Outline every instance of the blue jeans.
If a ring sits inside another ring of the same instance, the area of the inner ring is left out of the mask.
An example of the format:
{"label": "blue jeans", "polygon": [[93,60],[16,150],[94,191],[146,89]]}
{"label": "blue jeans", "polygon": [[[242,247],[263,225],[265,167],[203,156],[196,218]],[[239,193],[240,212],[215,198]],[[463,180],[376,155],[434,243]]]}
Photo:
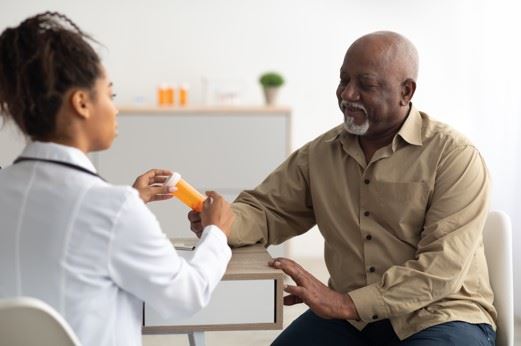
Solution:
{"label": "blue jeans", "polygon": [[327,346],[331,345],[358,346],[452,346],[460,345],[485,346],[494,346],[496,335],[491,326],[487,324],[471,324],[466,322],[454,321],[432,326],[417,333],[402,341],[396,335],[389,320],[382,320],[368,324],[363,330],[359,331],[346,321],[342,320],[330,320],[319,317],[310,310],[300,316],[279,335],[271,345],[275,346],[298,345]]}

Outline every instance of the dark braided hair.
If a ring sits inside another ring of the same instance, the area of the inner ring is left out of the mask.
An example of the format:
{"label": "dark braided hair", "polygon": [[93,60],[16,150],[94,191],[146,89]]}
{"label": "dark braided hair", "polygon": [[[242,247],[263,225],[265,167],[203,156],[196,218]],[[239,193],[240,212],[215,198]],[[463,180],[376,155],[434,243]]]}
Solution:
{"label": "dark braided hair", "polygon": [[5,29],[0,36],[0,113],[6,120],[13,119],[22,132],[34,140],[46,138],[54,133],[56,125],[56,116],[62,104],[64,95],[69,89],[77,87],[92,90],[96,80],[102,74],[100,58],[86,40],[94,41],[90,36],[81,31],[77,25],[64,15],[56,12],[45,12],[26,19],[19,26]]}

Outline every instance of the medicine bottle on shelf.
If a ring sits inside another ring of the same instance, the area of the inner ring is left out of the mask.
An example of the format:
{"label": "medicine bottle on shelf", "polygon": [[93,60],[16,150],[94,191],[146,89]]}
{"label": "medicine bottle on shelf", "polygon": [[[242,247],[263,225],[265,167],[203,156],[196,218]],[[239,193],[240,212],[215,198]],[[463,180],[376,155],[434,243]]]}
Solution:
{"label": "medicine bottle on shelf", "polygon": [[157,92],[157,97],[158,105],[161,106],[173,106],[174,104],[174,89],[172,86],[165,83],[163,83],[158,87]]}
{"label": "medicine bottle on shelf", "polygon": [[179,106],[186,106],[188,103],[188,86],[185,84],[181,84],[179,87],[179,102],[178,100]]}

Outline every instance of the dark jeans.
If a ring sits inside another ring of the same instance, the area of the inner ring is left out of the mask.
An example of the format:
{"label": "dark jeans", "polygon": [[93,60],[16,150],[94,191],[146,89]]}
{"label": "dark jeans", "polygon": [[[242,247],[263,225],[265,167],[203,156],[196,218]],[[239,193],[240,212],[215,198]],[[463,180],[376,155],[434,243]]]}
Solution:
{"label": "dark jeans", "polygon": [[458,321],[449,322],[433,326],[417,333],[402,341],[396,335],[389,320],[383,320],[368,324],[363,330],[359,331],[346,321],[342,320],[329,320],[321,318],[309,310],[300,316],[280,334],[272,344],[273,346],[300,345],[326,346],[333,345],[356,346],[393,346],[397,345],[404,346],[451,346],[455,345],[474,346],[484,345],[489,346],[494,346],[496,334],[488,324],[474,324]]}

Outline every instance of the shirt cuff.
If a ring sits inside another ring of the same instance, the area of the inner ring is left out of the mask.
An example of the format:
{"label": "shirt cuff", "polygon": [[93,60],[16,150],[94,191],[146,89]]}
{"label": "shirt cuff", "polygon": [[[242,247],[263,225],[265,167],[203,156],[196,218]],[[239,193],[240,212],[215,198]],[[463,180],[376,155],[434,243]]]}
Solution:
{"label": "shirt cuff", "polygon": [[357,310],[359,316],[361,320],[368,323],[373,322],[387,318],[390,316],[390,311],[384,301],[381,293],[376,283],[354,290],[348,293],[352,300]]}

